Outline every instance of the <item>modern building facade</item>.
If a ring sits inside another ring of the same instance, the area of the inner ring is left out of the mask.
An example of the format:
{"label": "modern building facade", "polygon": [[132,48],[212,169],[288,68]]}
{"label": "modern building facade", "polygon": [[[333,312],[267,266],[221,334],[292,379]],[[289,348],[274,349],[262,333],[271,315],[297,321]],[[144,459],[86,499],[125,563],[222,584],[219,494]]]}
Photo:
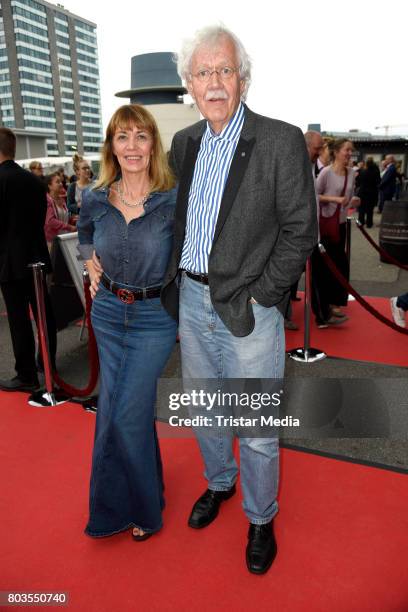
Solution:
{"label": "modern building facade", "polygon": [[143,105],[152,113],[158,125],[165,150],[169,150],[173,136],[178,131],[196,122],[201,118],[196,104],[183,104],[183,96],[187,91],[182,84],[181,80],[177,73],[176,65],[171,52],[156,52],[137,55],[131,58],[131,89],[115,93],[117,97],[130,98],[130,102]]}
{"label": "modern building facade", "polygon": [[47,135],[47,154],[51,156],[71,155],[76,151],[81,154],[98,152],[102,141],[102,127],[97,46],[96,24],[72,14],[60,5],[54,5],[42,0],[0,0],[0,124],[10,128]]}

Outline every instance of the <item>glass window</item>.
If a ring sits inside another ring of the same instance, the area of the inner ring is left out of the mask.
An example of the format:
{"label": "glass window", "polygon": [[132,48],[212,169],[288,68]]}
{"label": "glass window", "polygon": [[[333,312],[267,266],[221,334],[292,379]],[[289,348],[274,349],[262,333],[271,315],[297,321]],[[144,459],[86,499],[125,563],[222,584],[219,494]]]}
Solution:
{"label": "glass window", "polygon": [[38,59],[42,59],[47,61],[51,60],[48,52],[42,52],[38,50],[34,50],[30,48],[28,48],[20,44],[16,44],[17,50],[17,54],[20,55],[24,55]]}
{"label": "glass window", "polygon": [[24,42],[30,44],[34,46],[39,47],[46,49],[50,48],[49,47],[48,42],[43,41],[25,34],[24,34],[17,32],[15,36],[16,36],[16,41],[19,42]]}

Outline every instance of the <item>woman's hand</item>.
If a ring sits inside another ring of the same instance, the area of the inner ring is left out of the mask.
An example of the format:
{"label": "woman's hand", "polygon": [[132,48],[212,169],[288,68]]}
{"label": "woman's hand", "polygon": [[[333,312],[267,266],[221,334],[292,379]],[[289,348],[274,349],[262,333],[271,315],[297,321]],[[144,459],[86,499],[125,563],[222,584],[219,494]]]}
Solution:
{"label": "woman's hand", "polygon": [[103,273],[103,269],[101,265],[100,260],[96,254],[95,250],[93,253],[92,260],[95,269],[101,276]]}
{"label": "woman's hand", "polygon": [[90,282],[90,292],[92,299],[94,299],[99,288],[99,283],[103,270],[96,255],[94,251],[92,259],[86,261],[86,266],[89,274]]}
{"label": "woman's hand", "polygon": [[353,196],[350,201],[350,205],[354,208],[358,208],[359,207],[361,203],[361,199],[358,197],[357,196]]}
{"label": "woman's hand", "polygon": [[344,196],[343,197],[339,197],[337,198],[337,202],[340,206],[344,208],[345,207],[348,205],[349,201],[348,197]]}

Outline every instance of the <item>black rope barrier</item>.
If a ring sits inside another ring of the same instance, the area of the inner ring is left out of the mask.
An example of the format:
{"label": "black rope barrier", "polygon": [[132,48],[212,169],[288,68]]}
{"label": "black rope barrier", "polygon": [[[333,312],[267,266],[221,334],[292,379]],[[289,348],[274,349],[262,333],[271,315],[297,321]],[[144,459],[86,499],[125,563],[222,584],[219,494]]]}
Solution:
{"label": "black rope barrier", "polygon": [[383,248],[376,244],[376,243],[364,228],[358,219],[354,219],[358,228],[363,235],[368,241],[377,251],[381,256],[382,258],[386,260],[390,263],[404,270],[408,271],[408,265],[404,265],[384,250]]}
{"label": "black rope barrier", "polygon": [[374,308],[353,288],[339,271],[332,260],[327,253],[323,245],[319,242],[319,250],[327,266],[344,288],[371,314],[380,321],[389,327],[400,333],[408,334],[408,329],[399,326],[380,313]]}

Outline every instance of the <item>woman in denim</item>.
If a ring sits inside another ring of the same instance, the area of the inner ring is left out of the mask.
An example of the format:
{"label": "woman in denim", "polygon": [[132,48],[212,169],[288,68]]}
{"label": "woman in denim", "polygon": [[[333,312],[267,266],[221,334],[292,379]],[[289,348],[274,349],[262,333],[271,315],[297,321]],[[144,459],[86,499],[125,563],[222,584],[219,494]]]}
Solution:
{"label": "woman in denim", "polygon": [[84,192],[78,225],[79,249],[86,262],[91,280],[92,322],[97,342],[100,362],[100,386],[90,488],[90,516],[85,532],[94,537],[107,536],[131,528],[134,539],[140,541],[148,538],[162,527],[162,510],[164,506],[162,466],[155,426],[154,408],[157,382],[175,344],[176,324],[163,308],[160,301],[160,289],[172,247],[176,191],[154,119],[142,106],[126,105],[118,109],[109,122],[103,147],[100,175],[95,187]]}

